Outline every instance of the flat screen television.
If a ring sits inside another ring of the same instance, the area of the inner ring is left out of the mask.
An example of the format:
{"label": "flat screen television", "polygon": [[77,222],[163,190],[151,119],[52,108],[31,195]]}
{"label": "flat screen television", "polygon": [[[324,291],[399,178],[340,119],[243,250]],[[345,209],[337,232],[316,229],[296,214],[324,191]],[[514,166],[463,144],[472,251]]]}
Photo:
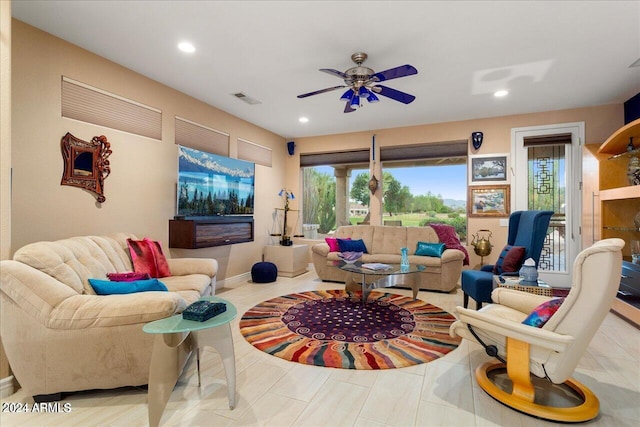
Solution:
{"label": "flat screen television", "polygon": [[255,164],[249,162],[217,155],[179,145],[177,205],[177,215],[189,217],[200,216],[233,215],[252,215],[254,211]]}

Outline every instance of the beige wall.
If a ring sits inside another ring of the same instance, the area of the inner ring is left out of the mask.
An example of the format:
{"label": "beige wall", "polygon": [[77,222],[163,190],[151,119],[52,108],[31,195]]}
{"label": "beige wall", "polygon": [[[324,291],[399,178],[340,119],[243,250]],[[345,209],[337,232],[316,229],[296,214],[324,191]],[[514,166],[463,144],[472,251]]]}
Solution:
{"label": "beige wall", "polygon": [[[381,147],[387,146],[432,143],[469,139],[472,131],[483,131],[485,140],[479,151],[474,151],[473,146],[469,143],[469,154],[486,154],[511,152],[511,128],[585,121],[586,144],[599,144],[605,141],[608,136],[623,125],[623,104],[615,104],[595,107],[472,120],[352,133],[303,138],[296,138],[297,153],[287,161],[287,182],[294,188],[300,188],[299,158],[301,154],[335,151],[337,146],[341,150],[371,147],[372,135],[376,135],[376,146]],[[498,218],[469,218],[468,223],[468,236],[474,234],[480,229],[491,229],[493,234],[492,242],[497,246],[489,257],[485,258],[485,263],[493,263],[507,239],[507,227],[500,227]],[[479,265],[481,259],[470,249],[471,267]]]}
{"label": "beige wall", "polygon": [[[196,250],[171,250],[171,256],[214,257],[220,264],[219,280],[246,273],[254,262],[261,261],[263,244],[267,243],[272,224],[272,208],[281,205],[277,193],[285,184],[284,162],[287,157],[285,140],[281,137],[174,90],[14,19],[13,24],[13,139],[12,143],[13,191],[12,252],[29,242],[64,238],[69,236],[129,231],[141,237],[148,236],[159,239],[168,247],[168,221],[175,214],[177,169],[177,147],[174,143],[174,116],[179,116],[230,134],[231,153],[236,153],[236,140],[240,138],[271,148],[273,152],[273,168],[256,165],[255,220],[255,242]],[[61,117],[61,75],[162,110],[162,140],[158,141]],[[60,185],[63,166],[59,141],[67,131],[84,141],[104,133],[110,142],[113,153],[110,157],[111,173],[105,181],[105,202],[99,205],[92,194],[78,188]]]}
{"label": "beige wall", "polygon": [[[11,234],[11,190],[10,186],[11,166],[11,35],[11,1],[0,0],[0,7],[0,259],[6,259],[10,258]],[[10,374],[10,368],[0,341],[0,378],[7,378]]]}

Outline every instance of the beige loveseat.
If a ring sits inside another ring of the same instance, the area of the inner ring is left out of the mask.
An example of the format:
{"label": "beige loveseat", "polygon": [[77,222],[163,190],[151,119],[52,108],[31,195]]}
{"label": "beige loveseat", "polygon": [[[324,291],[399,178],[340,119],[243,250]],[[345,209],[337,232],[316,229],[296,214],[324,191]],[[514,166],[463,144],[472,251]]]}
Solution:
{"label": "beige loveseat", "polygon": [[202,295],[214,293],[217,260],[192,258],[167,259],[172,276],[158,279],[167,286],[169,292],[157,291],[115,295],[96,295],[88,282],[89,278],[106,279],[108,273],[133,271],[126,238],[138,239],[132,234],[121,233],[108,236],[85,236],[50,242],[38,242],[27,245],[16,251],[13,259],[0,262],[1,338],[14,376],[28,395],[54,395],[61,392],[95,389],[106,389],[147,384],[154,336],[143,332],[142,327],[146,323],[178,313]]}
{"label": "beige loveseat", "polygon": [[[439,243],[438,235],[431,226],[419,227],[357,225],[359,226],[342,226],[337,229],[333,237],[344,239],[362,239],[367,249],[367,253],[361,258],[362,262],[374,262],[394,264],[399,264],[401,259],[400,248],[407,247],[410,263],[426,266],[425,270],[419,274],[419,288],[423,290],[443,291],[448,292],[455,289],[460,278],[465,254],[457,249],[446,249],[441,257],[419,256],[414,254],[418,242]],[[322,281],[346,282],[347,273],[334,266],[339,259],[338,252],[330,252],[329,245],[324,242],[312,245],[312,260],[316,273]]]}

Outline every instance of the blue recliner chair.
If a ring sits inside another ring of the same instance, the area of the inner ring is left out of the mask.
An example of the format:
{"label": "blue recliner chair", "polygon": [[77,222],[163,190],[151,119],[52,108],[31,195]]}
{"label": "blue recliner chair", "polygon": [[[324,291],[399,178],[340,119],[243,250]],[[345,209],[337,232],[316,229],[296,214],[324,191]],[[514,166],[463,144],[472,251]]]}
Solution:
{"label": "blue recliner chair", "polygon": [[[509,218],[508,239],[506,244],[514,246],[523,246],[526,250],[524,260],[532,258],[538,266],[540,256],[549,224],[553,211],[516,211],[511,214]],[[463,270],[461,278],[461,285],[463,293],[463,306],[467,309],[469,296],[476,301],[476,309],[480,309],[483,302],[492,302],[491,295],[493,288],[493,273],[494,265],[485,265],[479,270]]]}

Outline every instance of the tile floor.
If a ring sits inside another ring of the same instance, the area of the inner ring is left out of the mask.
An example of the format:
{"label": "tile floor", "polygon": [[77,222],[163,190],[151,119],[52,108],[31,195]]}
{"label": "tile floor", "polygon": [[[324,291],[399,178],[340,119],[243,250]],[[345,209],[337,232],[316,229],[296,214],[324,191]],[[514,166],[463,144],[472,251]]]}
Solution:
{"label": "tile floor", "polygon": [[[313,271],[294,278],[279,278],[276,283],[263,284],[248,283],[217,293],[237,306],[239,315],[232,325],[236,358],[238,403],[234,410],[229,410],[224,377],[219,356],[207,348],[202,357],[202,387],[198,389],[195,362],[191,360],[173,392],[161,422],[162,426],[402,426],[506,426],[513,427],[558,425],[526,416],[504,407],[487,396],[475,383],[472,370],[488,358],[478,345],[463,341],[458,349],[434,362],[401,369],[373,371],[360,371],[322,368],[285,361],[254,349],[239,333],[238,322],[242,313],[260,301],[293,292],[320,289],[340,289],[340,284],[320,282]],[[574,377],[589,386],[601,400],[600,417],[584,425],[595,426],[637,426],[640,419],[640,331],[613,314],[609,314],[582,359]],[[0,413],[1,426],[147,426],[146,390],[131,388],[115,390],[77,393],[67,397],[62,402],[71,404],[70,413]],[[452,294],[420,292],[419,298],[453,312],[456,305],[463,304],[460,290]],[[2,402],[26,401],[19,391]],[[410,295],[409,290],[393,289],[392,292]]]}

